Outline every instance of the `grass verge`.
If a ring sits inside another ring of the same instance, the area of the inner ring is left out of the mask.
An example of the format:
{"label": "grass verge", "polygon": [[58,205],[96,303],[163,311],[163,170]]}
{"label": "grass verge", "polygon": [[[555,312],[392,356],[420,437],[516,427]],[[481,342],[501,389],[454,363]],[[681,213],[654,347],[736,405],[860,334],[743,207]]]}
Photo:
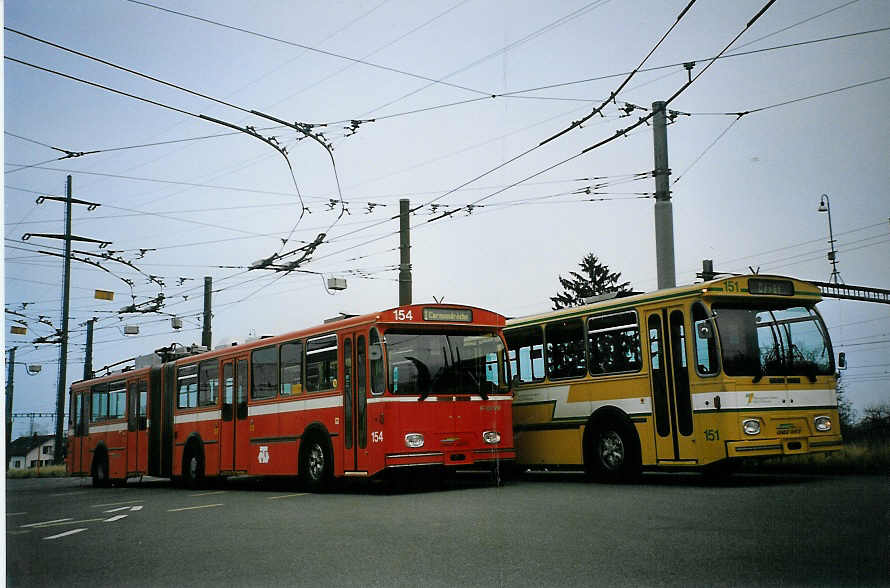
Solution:
{"label": "grass verge", "polygon": [[785,457],[765,460],[747,467],[745,471],[781,471],[801,473],[826,474],[886,474],[890,469],[890,440],[883,440],[871,443],[853,443],[845,444],[843,450],[829,454],[818,453]]}
{"label": "grass verge", "polygon": [[63,465],[55,465],[53,466],[43,466],[39,468],[15,469],[7,471],[7,478],[12,479],[16,479],[41,477],[67,477],[66,467]]}

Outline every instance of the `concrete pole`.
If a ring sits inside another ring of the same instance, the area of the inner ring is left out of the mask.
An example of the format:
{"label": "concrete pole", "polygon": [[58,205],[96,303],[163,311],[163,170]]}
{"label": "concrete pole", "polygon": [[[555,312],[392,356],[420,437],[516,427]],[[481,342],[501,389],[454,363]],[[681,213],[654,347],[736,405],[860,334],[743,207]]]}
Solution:
{"label": "concrete pole", "polygon": [[211,307],[212,277],[208,276],[205,276],[204,281],[204,311],[203,320],[202,345],[209,350],[211,347],[211,341],[212,337],[211,324],[212,312]]}
{"label": "concrete pole", "polygon": [[409,199],[400,199],[400,254],[399,277],[399,306],[410,305],[412,302],[412,276],[410,260],[410,236]]}
{"label": "concrete pole", "polygon": [[676,287],[676,282],[672,209],[669,179],[670,172],[668,158],[665,103],[660,101],[652,104],[653,113],[655,180],[656,188],[655,201],[655,229],[657,276],[658,289]]}
{"label": "concrete pole", "polygon": [[58,464],[62,463],[64,454],[63,433],[67,376],[68,325],[70,306],[70,279],[71,245],[72,205],[72,177],[68,174],[66,187],[65,214],[65,253],[64,264],[62,317],[60,349],[59,376],[57,390],[56,420],[55,433],[54,462]]}
{"label": "concrete pole", "polygon": [[93,337],[94,324],[97,319],[94,317],[87,321],[86,346],[85,353],[84,372],[83,379],[86,380],[93,378],[92,363]]}

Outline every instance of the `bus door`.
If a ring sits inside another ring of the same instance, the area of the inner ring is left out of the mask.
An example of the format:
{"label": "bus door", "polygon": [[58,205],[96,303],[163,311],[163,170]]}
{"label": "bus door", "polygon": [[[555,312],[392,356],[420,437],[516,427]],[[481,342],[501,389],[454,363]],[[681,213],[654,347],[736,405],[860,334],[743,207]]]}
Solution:
{"label": "bus door", "polygon": [[89,395],[89,391],[81,391],[74,393],[72,400],[72,409],[74,413],[74,434],[72,438],[72,444],[70,457],[72,473],[85,473],[89,471],[89,464],[84,464],[84,457],[86,443],[84,439],[87,433],[89,407],[87,399]]}
{"label": "bus door", "polygon": [[693,421],[690,385],[690,364],[688,360],[687,329],[684,310],[680,307],[671,307],[650,312],[646,315],[649,348],[651,388],[656,454],[658,461],[686,461],[697,462],[698,458],[693,435]]}
{"label": "bus door", "polygon": [[148,460],[148,382],[142,379],[137,381],[131,381],[128,385],[128,397],[127,414],[128,418],[127,433],[127,474],[142,475],[147,474]]}
{"label": "bus door", "polygon": [[367,412],[367,338],[363,332],[344,334],[342,347],[343,351],[344,381],[343,416],[344,472],[369,472]]}
{"label": "bus door", "polygon": [[225,360],[222,364],[222,414],[220,438],[220,470],[224,472],[247,472],[247,467],[249,444],[249,436],[247,416],[247,381],[248,363],[246,357],[229,360]]}

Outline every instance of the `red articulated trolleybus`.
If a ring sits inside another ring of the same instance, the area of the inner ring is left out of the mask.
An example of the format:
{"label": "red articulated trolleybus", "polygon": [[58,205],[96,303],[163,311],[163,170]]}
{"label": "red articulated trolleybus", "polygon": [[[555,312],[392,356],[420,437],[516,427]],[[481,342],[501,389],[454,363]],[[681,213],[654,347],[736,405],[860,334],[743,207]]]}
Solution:
{"label": "red articulated trolleybus", "polygon": [[409,467],[496,467],[501,462],[514,460],[510,382],[502,333],[504,316],[470,306],[429,304],[405,306],[373,314],[349,317],[309,329],[209,351],[172,346],[155,352],[155,365],[113,373],[71,385],[67,467],[70,475],[91,476],[96,487],[144,475],[171,478],[193,488],[206,478],[241,475],[300,476],[311,490],[323,489],[335,477],[371,477],[389,469]]}

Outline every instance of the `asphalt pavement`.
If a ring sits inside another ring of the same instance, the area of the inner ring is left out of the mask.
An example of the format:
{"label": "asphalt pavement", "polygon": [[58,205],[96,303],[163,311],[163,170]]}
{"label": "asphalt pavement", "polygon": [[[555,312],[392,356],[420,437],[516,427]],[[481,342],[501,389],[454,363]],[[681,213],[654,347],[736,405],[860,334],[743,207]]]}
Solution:
{"label": "asphalt pavement", "polygon": [[635,485],[598,485],[571,474],[536,474],[496,487],[488,478],[471,476],[435,485],[351,484],[325,494],[309,494],[292,481],[244,479],[197,491],[174,488],[164,480],[148,480],[121,488],[92,489],[86,479],[6,480],[6,569],[8,586],[414,586],[643,586],[682,585],[787,586],[888,585],[890,483],[882,476],[821,476],[740,474],[726,481],[712,482],[697,474],[647,474]]}

